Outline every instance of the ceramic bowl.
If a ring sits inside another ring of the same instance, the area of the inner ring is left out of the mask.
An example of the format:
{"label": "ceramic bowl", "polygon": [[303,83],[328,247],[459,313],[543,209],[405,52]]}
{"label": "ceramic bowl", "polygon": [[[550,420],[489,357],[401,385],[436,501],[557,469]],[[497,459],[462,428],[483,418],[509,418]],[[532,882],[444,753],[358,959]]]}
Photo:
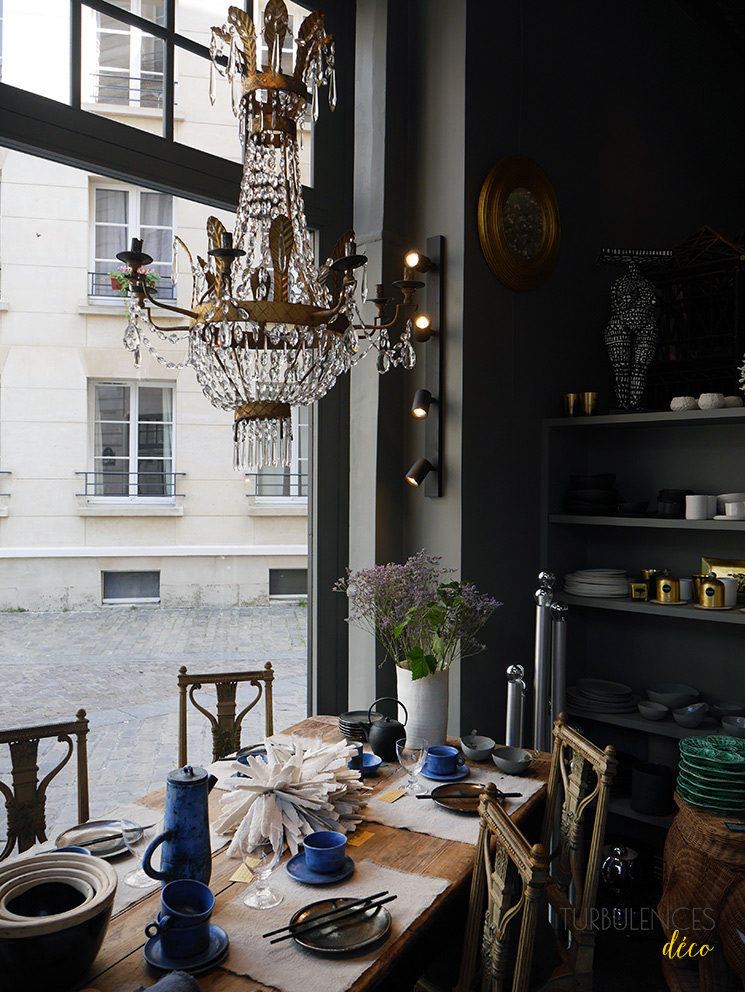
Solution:
{"label": "ceramic bowl", "polygon": [[638,704],[639,713],[647,720],[655,721],[665,719],[669,713],[669,708],[663,704],[646,700],[641,700]]}
{"label": "ceramic bowl", "polygon": [[461,738],[461,745],[464,755],[470,760],[479,762],[488,760],[496,744],[494,740],[488,737],[479,735],[473,733]]}
{"label": "ceramic bowl", "polygon": [[717,511],[719,515],[725,515],[725,504],[729,502],[736,502],[745,501],[745,492],[731,492],[717,495]]}
{"label": "ceramic bowl", "polygon": [[698,701],[700,694],[698,690],[685,684],[669,683],[662,683],[648,687],[646,691],[649,700],[662,704],[673,710],[687,706]]}
{"label": "ceramic bowl", "polygon": [[721,721],[723,729],[731,736],[745,738],[745,716],[723,716]]}
{"label": "ceramic bowl", "polygon": [[699,726],[708,712],[709,707],[707,703],[703,702],[699,702],[679,708],[673,709],[673,716],[676,722],[681,726],[692,729]]}
{"label": "ceramic bowl", "polygon": [[721,720],[725,717],[741,716],[745,716],[745,702],[716,701],[711,704],[711,709],[714,716]]}
{"label": "ceramic bowl", "polygon": [[113,868],[101,859],[90,855],[56,851],[17,860],[0,866],[0,972],[3,988],[63,992],[77,987],[98,953],[109,922],[117,885],[117,875]]}
{"label": "ceramic bowl", "polygon": [[499,770],[508,774],[515,775],[522,775],[527,771],[533,759],[532,754],[526,750],[513,747],[506,746],[496,748],[492,753],[492,760]]}

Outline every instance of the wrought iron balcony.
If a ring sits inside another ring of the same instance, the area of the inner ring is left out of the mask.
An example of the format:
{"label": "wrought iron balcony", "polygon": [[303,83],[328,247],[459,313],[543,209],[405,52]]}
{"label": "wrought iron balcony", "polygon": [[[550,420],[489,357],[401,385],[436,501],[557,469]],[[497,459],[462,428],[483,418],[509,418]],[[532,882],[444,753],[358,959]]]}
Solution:
{"label": "wrought iron balcony", "polygon": [[94,103],[131,108],[163,109],[163,92],[164,78],[162,73],[154,72],[141,76],[134,76],[127,72],[100,71],[91,75],[91,86],[90,97]]}
{"label": "wrought iron balcony", "polygon": [[184,494],[176,492],[176,478],[186,476],[185,472],[144,471],[103,470],[81,471],[74,473],[83,479],[83,492],[76,494],[80,498],[109,497],[123,499],[184,498]]}
{"label": "wrought iron balcony", "polygon": [[275,498],[308,498],[308,473],[301,473],[283,472],[279,470],[269,470],[255,473],[247,473],[244,478],[254,480],[254,491],[248,495],[252,498],[260,497]]}
{"label": "wrought iron balcony", "polygon": [[[121,293],[117,282],[106,272],[88,272],[89,281],[88,294],[90,298],[113,300],[113,301],[126,299]],[[172,278],[161,276],[150,290],[153,295],[167,301],[173,301],[177,298]]]}

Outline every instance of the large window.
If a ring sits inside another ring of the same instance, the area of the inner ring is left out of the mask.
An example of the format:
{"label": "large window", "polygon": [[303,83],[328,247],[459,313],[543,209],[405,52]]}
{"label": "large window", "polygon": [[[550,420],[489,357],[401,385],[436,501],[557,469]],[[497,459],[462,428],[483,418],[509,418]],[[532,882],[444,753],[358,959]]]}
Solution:
{"label": "large window", "polygon": [[144,241],[144,250],[155,259],[150,267],[153,292],[164,299],[174,299],[174,288],[171,276],[172,272],[174,221],[173,197],[166,194],[118,186],[97,185],[93,189],[92,259],[89,294],[95,297],[116,297],[121,295],[121,282],[115,274],[126,269],[116,258],[117,253],[128,248],[131,237],[138,236]]}
{"label": "large window", "polygon": [[[157,38],[99,11],[89,11],[91,21],[83,21],[88,32],[95,32],[95,56],[88,80],[82,80],[84,102],[98,103],[139,108],[163,108],[164,42]],[[117,8],[136,15],[161,26],[165,24],[165,0],[110,0]]]}
{"label": "large window", "polygon": [[266,501],[275,500],[285,500],[306,501],[308,493],[309,439],[309,407],[297,407],[292,410],[293,443],[292,448],[292,465],[286,468],[270,466],[261,469],[256,475],[256,496]]}
{"label": "large window", "polygon": [[174,474],[173,387],[149,383],[95,382],[91,384],[91,414],[93,471],[86,474],[86,495],[124,499],[171,498],[175,496]]}

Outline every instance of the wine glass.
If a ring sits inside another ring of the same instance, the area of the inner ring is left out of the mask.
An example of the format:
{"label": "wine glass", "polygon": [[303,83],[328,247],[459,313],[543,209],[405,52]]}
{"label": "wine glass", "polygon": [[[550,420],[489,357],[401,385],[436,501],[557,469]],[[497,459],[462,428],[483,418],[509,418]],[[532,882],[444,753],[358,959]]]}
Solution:
{"label": "wine glass", "polygon": [[241,844],[243,860],[253,879],[251,886],[243,901],[244,905],[261,910],[273,908],[282,902],[284,896],[271,890],[267,884],[268,879],[281,858],[282,845],[276,853],[271,842],[266,840],[250,849],[248,843]]}
{"label": "wine glass", "polygon": [[118,826],[121,831],[123,840],[127,849],[140,863],[140,867],[134,869],[123,878],[124,884],[138,888],[150,888],[160,883],[145,872],[141,865],[142,857],[142,848],[145,842],[144,831],[139,826],[135,829],[133,825],[127,821],[120,821]]}
{"label": "wine glass", "polygon": [[416,790],[416,782],[415,778],[421,771],[425,763],[429,746],[428,742],[420,737],[396,741],[396,751],[400,765],[407,771],[408,779],[406,792],[410,794]]}

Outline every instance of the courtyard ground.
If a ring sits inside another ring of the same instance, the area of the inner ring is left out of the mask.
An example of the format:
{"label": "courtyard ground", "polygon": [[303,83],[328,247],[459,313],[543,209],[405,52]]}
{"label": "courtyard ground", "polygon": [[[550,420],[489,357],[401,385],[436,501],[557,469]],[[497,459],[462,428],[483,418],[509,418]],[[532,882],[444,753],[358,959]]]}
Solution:
{"label": "courtyard ground", "polygon": [[[46,613],[0,613],[0,729],[71,719],[82,706],[91,720],[88,741],[91,819],[107,817],[122,803],[130,802],[164,784],[167,773],[177,765],[177,673],[180,666],[204,672],[261,668],[267,660],[274,666],[274,727],[281,730],[306,716],[306,608],[297,603],[229,609],[164,609],[157,607],[115,608],[86,612]],[[48,834],[53,837],[59,829],[77,822],[74,758],[50,785],[47,804]],[[208,721],[189,705],[189,761],[204,764],[211,761],[211,736]],[[263,700],[244,720],[244,744],[263,738]],[[40,778],[59,761],[66,746],[46,741],[39,751]],[[9,751],[0,746],[0,778],[9,782]],[[5,837],[5,812],[0,807],[0,838]],[[245,686],[246,702],[256,691]]]}

